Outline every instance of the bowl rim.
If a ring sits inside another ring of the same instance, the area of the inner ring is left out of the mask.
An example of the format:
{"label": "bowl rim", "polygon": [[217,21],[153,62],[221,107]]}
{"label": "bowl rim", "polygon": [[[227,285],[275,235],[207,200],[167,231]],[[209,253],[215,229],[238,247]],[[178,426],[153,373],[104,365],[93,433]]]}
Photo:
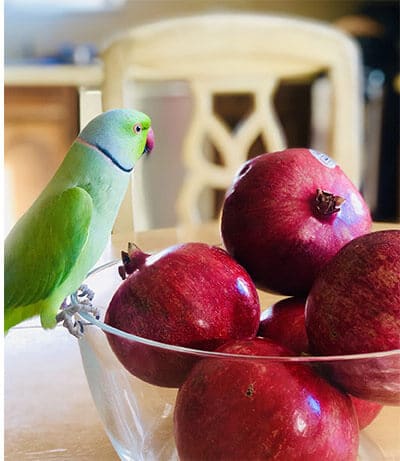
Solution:
{"label": "bowl rim", "polygon": [[[146,338],[126,332],[111,326],[99,320],[89,313],[80,311],[78,314],[85,322],[85,327],[93,325],[103,331],[104,333],[118,336],[124,339],[144,345],[168,351],[187,354],[204,357],[213,358],[256,360],[269,360],[299,363],[309,363],[328,362],[349,361],[385,358],[399,356],[400,360],[400,349],[386,351],[341,355],[335,355],[317,356],[313,355],[275,356],[268,356],[226,353],[212,350],[210,351],[169,344]],[[109,268],[121,263],[120,259],[115,259],[96,267],[88,273],[85,282],[91,277]],[[70,297],[77,302],[75,293]],[[84,334],[81,340],[86,336]],[[261,339],[263,337],[255,337]]]}

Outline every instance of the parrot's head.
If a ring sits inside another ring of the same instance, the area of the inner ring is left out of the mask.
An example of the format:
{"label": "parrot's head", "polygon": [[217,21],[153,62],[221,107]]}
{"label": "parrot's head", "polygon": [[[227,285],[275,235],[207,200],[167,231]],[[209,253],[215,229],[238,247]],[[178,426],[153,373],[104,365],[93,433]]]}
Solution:
{"label": "parrot's head", "polygon": [[115,165],[124,171],[130,172],[134,167],[136,161],[145,153],[149,153],[154,148],[154,135],[151,126],[151,119],[144,113],[128,109],[115,109],[103,113],[94,118],[80,133],[79,138],[86,143],[95,148],[102,154],[109,158]]}

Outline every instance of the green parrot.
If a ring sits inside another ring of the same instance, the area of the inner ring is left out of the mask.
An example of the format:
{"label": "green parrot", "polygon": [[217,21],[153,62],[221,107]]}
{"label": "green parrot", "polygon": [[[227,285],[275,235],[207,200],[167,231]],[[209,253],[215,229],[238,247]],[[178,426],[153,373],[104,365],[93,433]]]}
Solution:
{"label": "green parrot", "polygon": [[31,317],[39,315],[43,328],[54,328],[58,322],[57,312],[67,297],[78,290],[81,284],[106,247],[118,210],[127,189],[130,175],[138,159],[153,148],[154,140],[150,117],[140,112],[125,109],[115,109],[103,113],[93,119],[79,134],[56,173],[28,211],[18,221],[7,236],[4,249],[4,328],[6,332],[13,326]]}

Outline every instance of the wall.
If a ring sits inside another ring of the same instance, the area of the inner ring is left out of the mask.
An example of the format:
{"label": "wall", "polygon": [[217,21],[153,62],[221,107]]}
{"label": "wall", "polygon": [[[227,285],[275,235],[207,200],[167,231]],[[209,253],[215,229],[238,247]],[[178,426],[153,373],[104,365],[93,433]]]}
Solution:
{"label": "wall", "polygon": [[362,2],[358,1],[290,1],[284,0],[280,1],[232,0],[225,1],[187,0],[127,0],[121,8],[115,10],[99,12],[67,12],[63,14],[32,8],[13,6],[13,0],[6,0],[5,9],[5,57],[7,61],[21,58],[54,53],[64,43],[78,44],[83,43],[91,43],[100,47],[106,38],[121,30],[138,24],[155,20],[162,17],[168,17],[198,12],[231,10],[268,12],[301,15],[328,21],[333,21],[342,16],[356,12]]}
{"label": "wall", "polygon": [[[5,54],[6,62],[27,58],[55,55],[65,43],[72,45],[91,43],[98,49],[113,35],[133,26],[166,17],[171,17],[198,12],[247,11],[298,15],[326,21],[333,22],[344,16],[356,13],[369,4],[377,6],[394,5],[394,1],[367,2],[362,0],[348,1],[314,1],[286,0],[277,1],[233,0],[224,1],[190,0],[127,0],[119,9],[97,12],[68,12],[61,14],[27,7],[28,0],[18,0],[24,7],[16,7],[11,0],[6,0],[5,9]],[[381,220],[398,218],[400,209],[398,173],[399,169],[398,102],[398,94],[393,94],[390,77],[397,72],[398,61],[392,65],[391,74],[387,76],[385,99],[385,107],[393,106],[391,110],[386,110],[383,118],[381,139],[370,140],[366,138],[366,155],[375,158],[374,163],[369,162],[371,172],[368,172],[369,179],[377,176],[376,166],[381,162],[379,192],[375,181],[371,194],[380,206],[374,217]],[[154,121],[157,125],[158,104],[154,110]],[[170,182],[176,189],[180,182],[175,178]],[[367,126],[366,133],[369,134],[375,131]],[[152,102],[146,101],[146,110]],[[385,49],[391,48],[382,42]],[[60,0],[52,4],[59,6]],[[373,120],[374,130],[378,131]],[[181,171],[177,169],[176,174],[180,175]],[[164,127],[158,127],[158,133]],[[376,158],[380,150],[380,159]],[[367,186],[364,191],[368,193]],[[388,58],[388,62],[394,61]]]}

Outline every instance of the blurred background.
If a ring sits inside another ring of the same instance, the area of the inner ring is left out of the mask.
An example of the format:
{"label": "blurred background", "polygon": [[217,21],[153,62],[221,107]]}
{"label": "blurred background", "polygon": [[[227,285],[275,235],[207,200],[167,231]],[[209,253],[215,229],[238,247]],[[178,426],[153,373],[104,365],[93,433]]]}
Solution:
{"label": "blurred background", "polygon": [[[325,21],[351,34],[359,44],[362,52],[364,95],[364,175],[361,188],[375,220],[396,221],[400,220],[399,163],[399,99],[400,91],[399,56],[399,25],[400,3],[396,1],[311,1],[307,0],[277,1],[233,0],[225,1],[187,0],[57,0],[5,0],[4,20],[5,68],[5,232],[30,205],[52,176],[79,130],[82,113],[79,96],[81,88],[95,90],[101,81],[101,66],[97,58],[99,50],[108,39],[119,32],[134,26],[159,19],[206,12],[254,12],[292,15]],[[174,167],[175,173],[165,182],[162,202],[153,223],[154,227],[175,225],[173,198],[183,174],[183,166],[179,163],[180,127],[161,126],[163,122],[156,112],[162,109],[164,114],[175,110],[182,118],[190,118],[190,97],[185,88],[170,87],[165,91],[155,91],[141,102],[155,122],[155,131],[168,131],[169,142],[157,147]],[[286,132],[289,146],[309,146],[310,84],[303,83],[279,86],[274,102],[282,124]],[[228,104],[223,98],[216,102],[216,109],[231,126],[235,125],[248,104],[245,97]],[[255,143],[251,156],[260,153],[265,147]]]}

